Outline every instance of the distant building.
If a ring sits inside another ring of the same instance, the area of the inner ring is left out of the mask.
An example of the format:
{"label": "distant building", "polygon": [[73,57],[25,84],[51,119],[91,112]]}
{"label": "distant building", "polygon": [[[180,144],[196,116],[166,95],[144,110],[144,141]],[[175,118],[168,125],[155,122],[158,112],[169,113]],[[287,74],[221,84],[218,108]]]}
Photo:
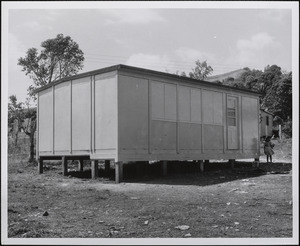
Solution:
{"label": "distant building", "polygon": [[266,111],[261,109],[260,112],[260,137],[262,138],[266,138],[268,136],[272,136],[273,134],[273,119],[274,115],[269,112]]}

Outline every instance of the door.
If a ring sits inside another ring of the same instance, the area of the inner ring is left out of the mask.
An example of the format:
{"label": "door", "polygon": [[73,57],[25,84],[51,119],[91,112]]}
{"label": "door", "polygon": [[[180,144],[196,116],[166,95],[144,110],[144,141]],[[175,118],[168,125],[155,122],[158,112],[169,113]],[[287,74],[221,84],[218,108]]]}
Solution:
{"label": "door", "polygon": [[228,149],[234,150],[239,148],[238,129],[238,99],[237,97],[229,96],[227,98],[227,143]]}

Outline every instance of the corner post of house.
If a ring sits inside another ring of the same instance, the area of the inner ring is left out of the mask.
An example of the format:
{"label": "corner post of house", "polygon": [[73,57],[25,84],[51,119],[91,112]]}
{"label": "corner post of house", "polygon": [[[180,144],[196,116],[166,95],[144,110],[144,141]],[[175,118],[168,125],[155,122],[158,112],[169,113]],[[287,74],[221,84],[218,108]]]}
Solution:
{"label": "corner post of house", "polygon": [[63,156],[62,159],[62,170],[63,176],[67,176],[68,170],[68,165],[66,156]]}
{"label": "corner post of house", "polygon": [[200,172],[203,173],[204,171],[204,161],[203,160],[199,160],[198,162],[200,167]]}
{"label": "corner post of house", "polygon": [[96,179],[98,176],[98,160],[91,160],[91,173],[92,179]]}
{"label": "corner post of house", "polygon": [[163,161],[162,166],[162,170],[163,176],[166,176],[167,174],[167,169],[168,165],[167,161]]}
{"label": "corner post of house", "polygon": [[38,173],[41,174],[43,173],[43,159],[44,158],[40,157],[38,159]]}
{"label": "corner post of house", "polygon": [[83,172],[83,167],[84,163],[83,165],[83,159],[80,159],[79,162],[79,171],[82,172]]}
{"label": "corner post of house", "polygon": [[235,165],[235,159],[229,159],[230,168],[233,169]]}
{"label": "corner post of house", "polygon": [[118,185],[118,183],[122,182],[123,178],[123,162],[115,162],[115,183],[117,183]]}
{"label": "corner post of house", "polygon": [[105,173],[108,174],[109,174],[110,170],[110,160],[105,160]]}

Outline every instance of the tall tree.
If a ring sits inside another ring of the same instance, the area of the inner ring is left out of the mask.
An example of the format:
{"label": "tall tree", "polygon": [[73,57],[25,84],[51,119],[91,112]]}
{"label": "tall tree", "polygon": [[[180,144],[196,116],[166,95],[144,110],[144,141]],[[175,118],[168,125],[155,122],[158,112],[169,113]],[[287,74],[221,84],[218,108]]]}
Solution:
{"label": "tall tree", "polygon": [[[41,43],[42,50],[40,52],[35,48],[28,49],[25,57],[18,58],[18,65],[22,66],[22,69],[32,80],[34,84],[29,86],[28,91],[29,98],[27,100],[37,100],[33,90],[62,78],[77,74],[83,67],[84,55],[78,44],[72,40],[70,36],[65,36],[62,34],[58,34],[54,39],[48,39]],[[31,108],[27,105],[27,109],[22,108],[23,116],[21,126],[24,131],[30,138],[30,156],[29,161],[34,161],[34,136],[36,129],[36,110]]]}
{"label": "tall tree", "polygon": [[213,68],[212,67],[208,65],[206,61],[202,62],[201,63],[198,59],[195,63],[196,64],[195,68],[192,68],[192,72],[189,73],[189,77],[195,79],[202,80],[204,79],[213,72]]}
{"label": "tall tree", "polygon": [[59,79],[69,76],[77,74],[77,72],[83,68],[84,55],[78,44],[72,40],[70,36],[63,36],[63,34],[58,34],[55,38],[46,40],[40,44],[43,49],[39,52],[36,48],[30,48],[27,52],[25,57],[23,59],[22,57],[18,59],[18,65],[23,67],[22,71],[24,71],[33,81],[33,85],[29,86],[28,91],[28,95],[35,100],[36,98],[33,92],[35,89],[48,84]]}

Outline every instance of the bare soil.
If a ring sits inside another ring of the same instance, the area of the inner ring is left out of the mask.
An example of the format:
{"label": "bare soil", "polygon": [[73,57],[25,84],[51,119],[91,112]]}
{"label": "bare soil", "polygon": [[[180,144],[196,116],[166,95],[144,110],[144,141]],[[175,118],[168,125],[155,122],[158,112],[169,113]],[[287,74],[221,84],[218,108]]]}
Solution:
{"label": "bare soil", "polygon": [[238,162],[233,170],[226,162],[218,162],[206,164],[204,173],[200,173],[199,166],[192,162],[173,162],[168,165],[168,176],[161,176],[161,163],[152,164],[147,166],[147,170],[138,169],[135,163],[124,165],[124,183],[115,184],[113,165],[109,174],[104,172],[104,164],[100,163],[99,178],[91,180],[90,164],[85,162],[84,173],[79,173],[77,162],[69,163],[69,176],[62,176],[60,162],[46,162],[44,173],[37,175],[37,166],[20,160],[23,156],[10,156],[8,163],[8,237],[15,238],[34,238],[38,237],[45,238],[178,238],[186,237],[197,238],[213,238],[217,237],[230,238],[253,237],[258,238],[279,237],[292,237],[292,162],[277,162],[270,164],[262,162],[258,168],[254,167],[251,162]]}

